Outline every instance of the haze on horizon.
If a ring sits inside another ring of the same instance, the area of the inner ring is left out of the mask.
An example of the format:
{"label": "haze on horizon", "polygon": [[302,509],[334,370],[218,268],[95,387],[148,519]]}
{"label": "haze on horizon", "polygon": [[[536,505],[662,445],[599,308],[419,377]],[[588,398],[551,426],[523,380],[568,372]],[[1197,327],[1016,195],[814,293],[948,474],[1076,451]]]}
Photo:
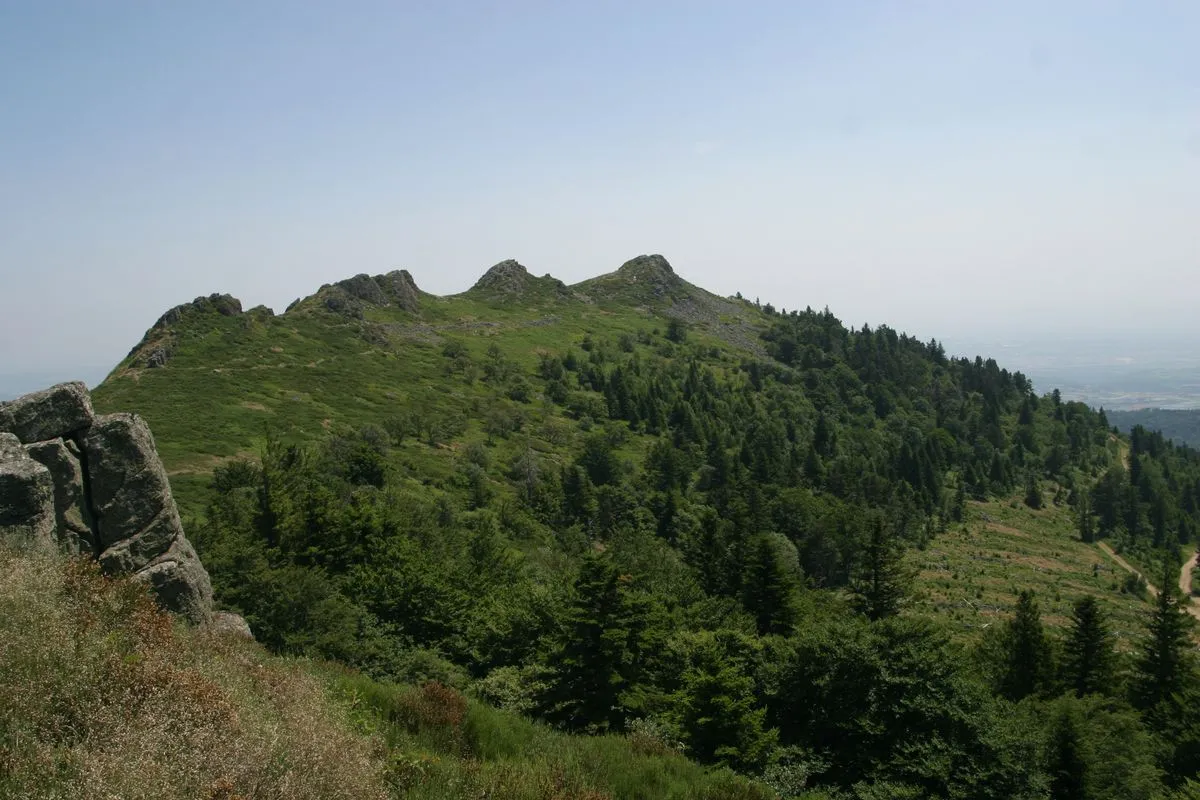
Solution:
{"label": "haze on horizon", "polygon": [[0,2],[0,382],[105,374],[166,308],[217,291],[275,308],[347,275],[407,267],[424,290],[442,294],[466,290],[488,266],[509,257],[570,283],[610,271],[638,253],[664,253],[682,277],[719,294],[743,293],[786,308],[826,305],[849,324],[880,323],[948,342],[1107,338],[1191,345],[1200,331],[1200,35],[1200,4],[1180,2],[733,2],[291,3]]}

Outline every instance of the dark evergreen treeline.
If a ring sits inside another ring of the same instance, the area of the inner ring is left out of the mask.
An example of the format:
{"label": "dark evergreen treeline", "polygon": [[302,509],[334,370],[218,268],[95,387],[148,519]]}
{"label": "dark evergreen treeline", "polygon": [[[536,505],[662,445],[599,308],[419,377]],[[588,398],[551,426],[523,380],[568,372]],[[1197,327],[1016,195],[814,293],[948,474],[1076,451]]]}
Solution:
{"label": "dark evergreen treeline", "polygon": [[1171,409],[1146,408],[1134,410],[1108,412],[1109,420],[1123,432],[1128,432],[1139,425],[1151,431],[1159,431],[1167,438],[1178,444],[1200,447],[1200,409],[1175,410]]}
{"label": "dark evergreen treeline", "polygon": [[[1081,600],[1069,636],[1057,642],[1042,629],[1034,597],[1023,597],[1013,622],[970,652],[953,642],[937,623],[902,613],[910,578],[902,555],[963,515],[967,499],[1018,493],[1031,505],[1071,499],[1080,509],[1081,527],[1164,546],[1190,543],[1196,534],[1198,460],[1150,435],[1135,435],[1128,478],[1103,415],[1054,395],[1038,398],[1027,379],[988,360],[949,359],[937,342],[924,343],[887,328],[848,330],[828,311],[772,315],[763,358],[732,361],[675,322],[663,332],[585,339],[523,371],[497,346],[475,361],[462,346],[446,346],[446,381],[482,382],[493,399],[463,418],[435,409],[404,409],[383,427],[341,432],[312,447],[269,442],[259,463],[237,461],[216,470],[207,517],[196,536],[223,603],[245,614],[261,640],[278,650],[339,659],[381,676],[465,685],[491,701],[579,732],[638,730],[703,761],[762,776],[786,796],[817,788],[851,797],[1157,797],[1196,774],[1200,724],[1187,701],[1197,686],[1179,605],[1165,592],[1140,657],[1117,656],[1099,609]],[[453,470],[422,475],[420,453],[454,447]]]}
{"label": "dark evergreen treeline", "polygon": [[1094,485],[1090,493],[1079,497],[1080,532],[1085,539],[1111,537],[1126,551],[1136,556],[1157,575],[1160,560],[1177,566],[1195,545],[1200,533],[1200,452],[1187,446],[1176,445],[1158,432],[1150,432],[1140,426],[1134,426],[1124,457],[1109,467]]}

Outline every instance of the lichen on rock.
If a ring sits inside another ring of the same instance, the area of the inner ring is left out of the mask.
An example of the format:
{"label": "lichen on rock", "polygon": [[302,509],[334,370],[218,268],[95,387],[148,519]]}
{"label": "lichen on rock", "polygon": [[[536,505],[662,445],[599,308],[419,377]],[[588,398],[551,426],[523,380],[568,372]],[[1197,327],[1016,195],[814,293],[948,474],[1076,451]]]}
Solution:
{"label": "lichen on rock", "polygon": [[90,396],[82,382],[72,382],[57,385],[48,389],[28,394],[13,400],[0,403],[0,431],[12,433],[23,443],[44,441],[69,435],[90,426],[94,416]]}
{"label": "lichen on rock", "polygon": [[48,469],[53,479],[55,514],[58,540],[64,549],[73,554],[96,554],[96,544],[93,532],[94,523],[85,493],[82,452],[73,440],[58,438],[49,441],[39,442],[24,446],[30,456]]}
{"label": "lichen on rock", "polygon": [[49,470],[28,455],[17,436],[8,432],[0,432],[0,539],[27,541],[37,546],[52,546],[55,536],[54,484]]}
{"label": "lichen on rock", "polygon": [[184,533],[168,481],[147,424],[135,414],[94,415],[88,391],[82,383],[68,383],[0,404],[0,536],[25,539],[38,545],[57,546],[71,553],[95,555],[108,573],[133,575],[148,583],[162,605],[198,623],[206,621],[212,610],[212,589],[208,575]]}

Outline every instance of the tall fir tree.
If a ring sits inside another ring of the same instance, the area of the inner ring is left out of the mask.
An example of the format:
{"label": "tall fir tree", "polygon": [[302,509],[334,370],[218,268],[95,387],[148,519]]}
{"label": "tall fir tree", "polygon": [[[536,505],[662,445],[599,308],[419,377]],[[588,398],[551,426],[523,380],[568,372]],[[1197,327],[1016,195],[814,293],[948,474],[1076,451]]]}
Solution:
{"label": "tall fir tree", "polygon": [[1114,640],[1107,626],[1103,612],[1094,596],[1086,595],[1074,605],[1071,624],[1064,647],[1063,662],[1063,682],[1079,697],[1093,693],[1106,694],[1111,692],[1114,675]]}
{"label": "tall fir tree", "polygon": [[790,633],[796,621],[795,591],[797,587],[796,579],[788,573],[781,562],[776,545],[768,535],[759,535],[750,549],[742,588],[743,604],[755,618],[759,635]]}
{"label": "tall fir tree", "polygon": [[1148,628],[1149,635],[1138,660],[1133,695],[1134,704],[1140,709],[1152,709],[1172,702],[1186,686],[1191,666],[1188,656],[1188,622],[1174,589],[1174,579],[1168,562],[1165,566],[1160,590]]}
{"label": "tall fir tree", "polygon": [[912,577],[904,562],[904,548],[893,532],[889,530],[883,515],[874,515],[869,524],[868,536],[852,588],[856,595],[856,603],[861,612],[874,621],[897,615],[909,590]]}
{"label": "tall fir tree", "polygon": [[1004,660],[1000,677],[1000,692],[1009,699],[1016,701],[1044,690],[1049,679],[1050,663],[1049,643],[1041,621],[1039,608],[1033,593],[1027,589],[1019,594],[1013,618],[1009,621],[1005,631]]}
{"label": "tall fir tree", "polygon": [[1064,705],[1059,707],[1051,725],[1047,769],[1050,785],[1050,797],[1054,800],[1090,800],[1094,795],[1090,793],[1087,784],[1087,764],[1086,743],[1076,710],[1070,706]]}
{"label": "tall fir tree", "polygon": [[676,722],[691,756],[705,763],[718,764],[749,771],[760,769],[769,757],[777,738],[777,731],[764,729],[765,709],[756,708],[752,679],[724,654],[715,642],[705,640],[694,655],[692,664],[683,675],[682,686],[674,696]]}
{"label": "tall fir tree", "polygon": [[1039,482],[1037,476],[1034,472],[1030,471],[1026,477],[1024,503],[1034,510],[1042,508],[1044,502]]}
{"label": "tall fir tree", "polygon": [[1078,528],[1081,541],[1088,543],[1094,542],[1096,537],[1094,523],[1092,515],[1089,491],[1080,491],[1077,509],[1078,519]]}
{"label": "tall fir tree", "polygon": [[636,660],[634,632],[639,626],[631,614],[632,608],[625,595],[618,572],[606,557],[590,552],[584,559],[574,587],[574,601],[567,615],[559,643],[549,659],[550,677],[547,688],[540,699],[543,715],[571,730],[605,731],[623,729],[625,714],[622,705],[622,695],[630,686],[630,674]]}

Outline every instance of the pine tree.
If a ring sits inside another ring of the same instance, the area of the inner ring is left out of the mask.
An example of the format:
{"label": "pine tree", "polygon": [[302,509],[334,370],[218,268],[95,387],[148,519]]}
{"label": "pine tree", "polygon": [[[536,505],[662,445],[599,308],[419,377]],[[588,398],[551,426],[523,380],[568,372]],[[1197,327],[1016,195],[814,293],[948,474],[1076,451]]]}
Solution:
{"label": "pine tree", "polygon": [[825,477],[825,469],[821,459],[815,447],[809,446],[803,465],[804,475],[812,486],[821,486]]}
{"label": "pine tree", "polygon": [[1014,616],[1008,623],[1005,633],[1005,657],[999,687],[1002,694],[1010,700],[1016,701],[1041,691],[1045,686],[1049,673],[1049,644],[1043,628],[1036,599],[1031,591],[1025,590],[1019,594]]}
{"label": "pine tree", "polygon": [[758,536],[750,549],[743,586],[743,603],[748,611],[754,615],[759,635],[790,633],[796,621],[795,594],[796,582],[780,562],[776,546],[767,535]]}
{"label": "pine tree", "polygon": [[567,465],[563,469],[561,484],[562,490],[562,512],[567,523],[588,521],[595,515],[597,506],[594,487],[585,470],[578,466]]}
{"label": "pine tree", "polygon": [[1092,797],[1087,788],[1087,760],[1084,737],[1075,711],[1070,707],[1061,707],[1054,720],[1050,740],[1048,771],[1050,779],[1050,795],[1053,800],[1087,800]]}
{"label": "pine tree", "polygon": [[1186,653],[1188,646],[1187,621],[1173,589],[1173,579],[1168,561],[1154,611],[1149,623],[1149,637],[1137,662],[1137,671],[1133,697],[1136,706],[1142,709],[1151,709],[1164,703],[1168,703],[1184,688],[1190,667]]}
{"label": "pine tree", "polygon": [[745,771],[757,770],[763,766],[776,742],[777,731],[764,729],[765,709],[756,709],[752,679],[727,658],[715,641],[703,641],[694,656],[694,663],[684,674],[682,687],[675,695],[677,723],[690,755],[703,763],[718,764]]}
{"label": "pine tree", "polygon": [[637,620],[631,619],[631,608],[622,590],[619,576],[614,566],[604,557],[590,552],[584,559],[574,587],[575,601],[567,614],[562,637],[548,664],[551,674],[548,688],[541,698],[543,714],[570,729],[599,731],[620,730],[625,722],[621,696],[629,687],[631,667],[636,658],[632,630],[639,627]]}
{"label": "pine tree", "polygon": [[1089,493],[1085,490],[1079,493],[1078,509],[1079,525],[1079,531],[1081,540],[1086,543],[1091,543],[1095,541],[1095,532],[1093,523]]}
{"label": "pine tree", "polygon": [[869,536],[861,561],[861,566],[853,586],[859,609],[872,621],[897,615],[907,594],[911,578],[910,572],[903,563],[903,546],[892,533],[888,531],[883,517],[877,515],[870,524]]}
{"label": "pine tree", "polygon": [[966,486],[966,475],[960,474],[958,478],[955,494],[950,507],[950,516],[953,521],[957,522],[961,522],[965,519],[967,495]]}
{"label": "pine tree", "polygon": [[1113,638],[1107,627],[1102,610],[1094,596],[1089,595],[1080,599],[1074,606],[1071,625],[1065,645],[1063,672],[1064,683],[1080,697],[1093,693],[1107,694],[1111,690],[1114,663]]}
{"label": "pine tree", "polygon": [[1024,501],[1027,506],[1034,509],[1040,509],[1043,505],[1043,499],[1038,479],[1034,472],[1027,473],[1025,488],[1025,496]]}
{"label": "pine tree", "polygon": [[588,435],[584,440],[583,450],[576,462],[581,467],[585,470],[588,477],[595,486],[602,486],[615,482],[619,476],[620,465],[613,448],[603,431],[597,430]]}
{"label": "pine tree", "polygon": [[815,426],[812,444],[813,449],[821,456],[827,456],[833,453],[834,447],[834,434],[824,413],[820,413]]}
{"label": "pine tree", "polygon": [[1008,475],[1001,455],[999,450],[994,450],[989,471],[989,478],[992,490],[997,493],[1002,492],[1008,487]]}

